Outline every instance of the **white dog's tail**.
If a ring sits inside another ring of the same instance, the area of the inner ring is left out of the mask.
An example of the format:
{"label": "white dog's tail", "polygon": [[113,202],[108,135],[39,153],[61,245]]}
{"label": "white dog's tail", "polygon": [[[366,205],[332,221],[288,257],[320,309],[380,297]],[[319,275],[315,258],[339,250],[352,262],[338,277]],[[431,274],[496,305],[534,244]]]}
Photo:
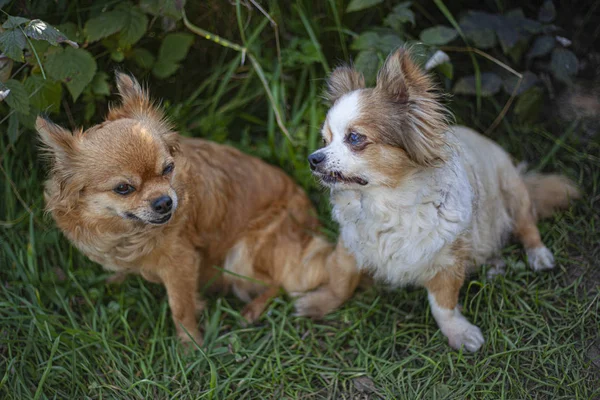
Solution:
{"label": "white dog's tail", "polygon": [[538,219],[550,217],[555,211],[568,207],[570,201],[580,198],[581,194],[575,183],[565,176],[556,174],[543,174],[535,172],[528,172],[521,175],[526,185],[534,210],[534,216]]}

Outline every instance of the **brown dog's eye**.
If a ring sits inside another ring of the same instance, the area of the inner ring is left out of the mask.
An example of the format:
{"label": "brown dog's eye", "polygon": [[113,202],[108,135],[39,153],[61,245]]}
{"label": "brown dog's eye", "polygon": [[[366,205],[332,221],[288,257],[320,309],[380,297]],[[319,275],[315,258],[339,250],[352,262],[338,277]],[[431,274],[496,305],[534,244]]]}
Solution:
{"label": "brown dog's eye", "polygon": [[166,175],[172,172],[174,168],[174,163],[169,163],[163,170],[162,175]]}
{"label": "brown dog's eye", "polygon": [[114,192],[120,195],[127,195],[135,191],[134,187],[128,184],[124,183],[117,185],[113,190]]}
{"label": "brown dog's eye", "polygon": [[350,145],[354,147],[358,147],[362,145],[365,139],[365,136],[361,134],[355,132],[351,132],[347,135],[346,140]]}

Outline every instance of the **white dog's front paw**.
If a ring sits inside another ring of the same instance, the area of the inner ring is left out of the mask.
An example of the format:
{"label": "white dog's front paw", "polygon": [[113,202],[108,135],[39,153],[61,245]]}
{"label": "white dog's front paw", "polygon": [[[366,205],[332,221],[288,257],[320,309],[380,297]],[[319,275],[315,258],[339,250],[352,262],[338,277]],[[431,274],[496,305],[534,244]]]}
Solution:
{"label": "white dog's front paw", "polygon": [[449,345],[453,348],[458,350],[463,346],[467,351],[472,352],[479,350],[485,341],[480,328],[468,322],[465,318],[461,316],[463,318],[456,318],[448,328],[442,330],[449,340]]}
{"label": "white dog's front paw", "polygon": [[553,269],[555,265],[554,257],[550,250],[544,246],[530,249],[526,250],[529,266],[535,271],[539,271]]}

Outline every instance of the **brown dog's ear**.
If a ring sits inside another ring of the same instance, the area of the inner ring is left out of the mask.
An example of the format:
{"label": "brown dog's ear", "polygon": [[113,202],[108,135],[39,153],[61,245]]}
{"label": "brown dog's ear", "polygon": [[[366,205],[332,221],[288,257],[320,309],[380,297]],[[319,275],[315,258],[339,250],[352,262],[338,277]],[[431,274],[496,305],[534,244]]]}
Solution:
{"label": "brown dog's ear", "polygon": [[123,118],[129,118],[143,120],[151,119],[155,122],[163,122],[164,116],[160,109],[155,106],[151,100],[147,92],[138,82],[135,78],[124,73],[117,72],[116,77],[116,83],[118,91],[122,99],[121,105],[110,108],[107,118],[109,120],[115,120]]}
{"label": "brown dog's ear", "polygon": [[147,91],[140,85],[136,79],[129,75],[118,72],[116,75],[116,82],[119,93],[122,99],[122,103],[116,107],[111,107],[108,114],[107,119],[111,121],[126,118],[130,118],[145,122],[156,129],[163,137],[172,154],[177,153],[179,149],[178,136],[172,129],[171,125],[166,119],[161,109],[155,105],[149,96]]}
{"label": "brown dog's ear", "polygon": [[331,74],[327,81],[326,97],[330,102],[332,104],[345,94],[355,90],[364,88],[365,84],[363,75],[350,66],[342,66],[336,68]]}
{"label": "brown dog's ear", "polygon": [[439,101],[440,96],[430,76],[417,65],[412,59],[409,51],[405,49],[399,49],[388,56],[387,60],[379,71],[375,90],[398,107],[398,116],[402,117],[402,126],[395,137],[397,144],[406,150],[410,157],[417,163],[424,166],[435,166],[444,161],[447,155],[448,147],[445,133],[448,128],[448,111]]}
{"label": "brown dog's ear", "polygon": [[46,152],[52,159],[53,163],[56,165],[65,165],[75,153],[75,138],[71,132],[42,117],[38,116],[36,120],[36,129],[43,144]]}

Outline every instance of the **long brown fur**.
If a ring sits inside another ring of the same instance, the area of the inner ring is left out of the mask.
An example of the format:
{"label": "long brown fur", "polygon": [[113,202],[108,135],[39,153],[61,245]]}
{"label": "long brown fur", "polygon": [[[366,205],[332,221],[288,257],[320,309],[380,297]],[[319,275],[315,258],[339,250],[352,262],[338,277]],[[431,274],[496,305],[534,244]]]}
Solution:
{"label": "long brown fur", "polygon": [[[149,281],[163,284],[166,288],[170,307],[179,337],[186,342],[190,337],[200,343],[202,339],[195,315],[204,308],[198,297],[199,289],[214,279],[214,287],[223,291],[230,287],[241,299],[251,302],[242,314],[250,320],[257,318],[270,298],[277,294],[280,288],[299,297],[296,307],[299,315],[321,316],[339,306],[352,294],[360,279],[353,259],[343,245],[333,246],[318,233],[319,223],[312,205],[303,190],[280,170],[233,148],[198,139],[183,138],[173,131],[160,110],[151,101],[146,91],[131,77],[118,73],[117,84],[123,103],[111,109],[105,122],[85,131],[72,133],[39,117],[37,128],[53,166],[45,190],[47,209],[70,241],[92,260],[119,274],[117,280],[130,273],[139,274]],[[168,193],[178,199],[178,205],[167,223],[155,225],[144,222],[151,200]],[[133,184],[135,191],[125,196],[114,193],[113,188],[125,179]],[[175,163],[173,172],[161,173],[169,162]],[[133,213],[135,219],[126,218]]]}

